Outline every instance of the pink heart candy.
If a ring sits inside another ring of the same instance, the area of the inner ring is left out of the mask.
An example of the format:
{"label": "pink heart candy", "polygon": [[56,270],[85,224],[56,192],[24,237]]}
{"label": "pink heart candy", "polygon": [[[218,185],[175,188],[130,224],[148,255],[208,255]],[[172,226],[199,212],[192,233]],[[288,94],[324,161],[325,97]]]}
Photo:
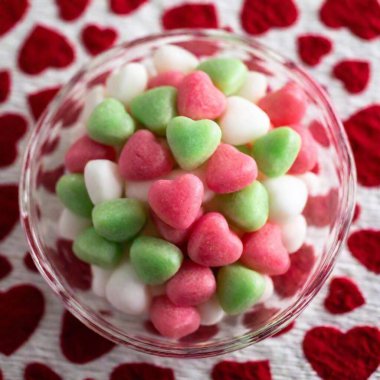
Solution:
{"label": "pink heart candy", "polygon": [[149,79],[148,86],[149,89],[161,86],[169,86],[178,87],[179,83],[181,82],[185,75],[185,74],[180,71],[167,71],[162,73],[161,73]]}
{"label": "pink heart candy", "polygon": [[204,189],[202,182],[197,176],[190,174],[185,174],[173,180],[158,180],[154,182],[149,191],[148,196],[148,201],[153,211],[163,222],[176,229],[187,229],[196,219],[199,213],[202,202]]}
{"label": "pink heart candy", "polygon": [[99,159],[104,159],[114,161],[116,157],[116,153],[114,147],[107,146],[92,140],[87,136],[85,135],[72,144],[66,154],[64,159],[65,167],[68,171],[72,172],[79,173],[83,172],[86,165],[89,161]]}
{"label": "pink heart candy", "polygon": [[228,223],[222,214],[215,212],[210,212],[201,217],[195,226],[189,238],[188,245],[188,255],[193,261],[201,265],[214,267],[228,265],[238,260],[242,254],[243,246],[241,241],[235,233],[229,230]]}
{"label": "pink heart candy", "polygon": [[268,94],[259,101],[258,106],[267,113],[274,127],[285,126],[299,123],[302,119],[306,111],[307,105],[307,100],[306,96],[302,90],[297,84],[290,82],[278,90]]}
{"label": "pink heart candy", "polygon": [[195,72],[188,74],[181,82],[178,87],[177,104],[179,115],[188,117],[194,120],[209,119],[216,119],[222,114],[226,106],[226,97],[220,90],[215,87],[207,74],[200,71],[195,71]]}
{"label": "pink heart candy", "polygon": [[128,180],[142,181],[154,179],[167,174],[172,170],[174,163],[172,156],[169,149],[162,139],[156,138],[153,133],[147,130],[140,130],[130,137],[126,144],[124,146],[119,159],[119,170],[122,177]]}
{"label": "pink heart candy", "polygon": [[168,241],[176,245],[180,245],[186,242],[194,224],[196,224],[196,222],[203,214],[203,210],[200,208],[197,218],[188,228],[184,229],[177,229],[172,227],[164,222],[153,212],[151,212],[152,219],[158,231],[163,238]]}
{"label": "pink heart candy", "polygon": [[208,187],[216,193],[231,193],[242,189],[252,183],[257,178],[257,166],[255,160],[251,157],[241,152],[229,144],[220,144],[217,149],[208,162],[206,170],[206,182]]}
{"label": "pink heart candy", "polygon": [[294,174],[302,174],[307,172],[311,170],[316,166],[318,158],[317,144],[312,135],[308,129],[301,125],[290,126],[300,135],[301,139],[301,148],[296,159],[293,164],[287,173]]}
{"label": "pink heart candy", "polygon": [[290,257],[282,242],[281,228],[277,225],[268,223],[258,231],[246,234],[243,238],[243,244],[244,246],[243,253],[240,259],[242,263],[256,271],[270,275],[279,275],[285,273],[289,269],[290,263]]}

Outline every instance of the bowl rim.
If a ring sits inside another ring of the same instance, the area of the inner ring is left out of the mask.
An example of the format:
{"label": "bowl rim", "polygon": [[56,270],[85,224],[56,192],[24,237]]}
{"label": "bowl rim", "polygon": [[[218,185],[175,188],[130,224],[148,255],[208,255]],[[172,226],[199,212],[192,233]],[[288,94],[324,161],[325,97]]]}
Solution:
{"label": "bowl rim", "polygon": [[180,347],[172,346],[164,347],[160,344],[149,343],[123,334],[111,324],[100,318],[89,309],[78,302],[68,289],[64,287],[54,274],[54,270],[48,261],[42,259],[45,255],[38,235],[35,233],[30,218],[32,203],[30,180],[31,172],[30,166],[34,156],[38,137],[44,125],[44,121],[65,95],[68,89],[74,84],[81,73],[93,64],[93,59],[85,64],[60,91],[40,117],[29,139],[23,159],[19,190],[20,217],[22,226],[31,250],[31,254],[41,275],[71,313],[88,327],[108,339],[138,351],[159,356],[185,358],[199,358],[215,356],[241,349],[275,334],[292,322],[305,308],[319,291],[331,273],[340,251],[347,237],[354,211],[356,187],[356,171],[352,153],[342,124],[324,91],[314,79],[296,64],[249,36],[213,29],[179,29],[174,31],[152,34],[123,43],[116,46],[95,58],[95,60],[101,59],[107,55],[111,55],[121,49],[127,49],[137,45],[169,37],[177,37],[184,36],[194,38],[232,39],[268,55],[271,59],[284,66],[306,82],[317,96],[339,137],[336,143],[346,158],[346,165],[342,167],[342,182],[347,185],[342,187],[342,197],[339,207],[340,224],[335,234],[335,238],[320,264],[318,270],[309,279],[307,284],[294,303],[280,312],[273,322],[257,330],[249,331],[243,335],[215,343],[209,346],[195,347]]}

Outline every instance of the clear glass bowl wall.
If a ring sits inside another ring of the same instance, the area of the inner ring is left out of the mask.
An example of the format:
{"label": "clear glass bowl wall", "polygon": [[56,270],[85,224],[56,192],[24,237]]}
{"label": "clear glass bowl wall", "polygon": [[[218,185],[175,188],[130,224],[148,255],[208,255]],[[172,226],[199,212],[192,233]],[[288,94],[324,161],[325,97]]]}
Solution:
{"label": "clear glass bowl wall", "polygon": [[[164,356],[189,357],[205,357],[237,350],[275,334],[296,318],[316,294],[330,273],[348,230],[353,211],[355,187],[355,170],[351,154],[343,128],[323,90],[303,71],[291,62],[251,39],[220,31],[202,31],[181,31],[148,37],[121,45],[96,58],[78,72],[50,105],[35,127],[25,157],[20,187],[20,202],[23,225],[30,245],[33,257],[42,275],[72,313],[88,326],[105,337],[139,351]],[[218,326],[204,327],[191,336],[179,341],[171,340],[155,333],[144,318],[130,317],[114,310],[105,300],[91,294],[89,267],[74,259],[68,242],[60,239],[57,232],[57,222],[63,207],[53,191],[54,182],[62,172],[62,165],[65,152],[78,132],[78,122],[74,122],[83,103],[86,92],[93,86],[104,81],[108,73],[132,61],[142,61],[151,66],[150,56],[157,47],[168,43],[177,44],[201,55],[201,59],[211,55],[225,55],[243,59],[249,66],[268,75],[270,88],[275,89],[292,80],[302,87],[310,104],[303,124],[318,123],[329,143],[328,147],[319,146],[320,178],[324,185],[323,193],[335,192],[337,202],[330,202],[325,210],[328,222],[322,227],[309,226],[305,244],[314,247],[315,261],[310,272],[290,297],[276,294],[264,304],[259,304],[244,315],[225,318]]]}

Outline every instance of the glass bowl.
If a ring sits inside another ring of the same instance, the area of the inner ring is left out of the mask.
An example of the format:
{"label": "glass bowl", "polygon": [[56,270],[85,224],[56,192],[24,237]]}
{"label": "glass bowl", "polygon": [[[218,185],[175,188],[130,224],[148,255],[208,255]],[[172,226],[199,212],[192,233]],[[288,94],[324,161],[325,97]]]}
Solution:
{"label": "glass bowl", "polygon": [[[60,92],[39,120],[35,127],[26,151],[20,185],[20,203],[22,223],[37,267],[54,292],[60,297],[69,311],[90,328],[108,339],[136,350],[155,355],[192,358],[213,356],[241,349],[275,334],[295,319],[316,295],[330,274],[348,232],[353,212],[355,193],[355,169],[350,148],[342,125],[325,93],[313,79],[295,64],[252,39],[221,31],[199,30],[181,30],[173,32],[145,37],[116,47],[99,56],[82,68]],[[303,90],[310,104],[304,121],[319,143],[319,177],[323,187],[321,196],[315,196],[310,199],[304,213],[309,225],[305,244],[301,250],[291,256],[292,265],[287,274],[273,279],[276,292],[268,301],[256,305],[243,315],[226,318],[216,326],[201,327],[196,333],[180,340],[172,340],[158,335],[145,318],[130,317],[115,310],[103,299],[96,296],[90,290],[91,273],[88,266],[75,258],[71,250],[71,242],[61,239],[56,231],[62,205],[54,193],[55,182],[63,172],[63,156],[74,136],[78,134],[78,121],[84,100],[84,95],[91,87],[104,82],[109,72],[131,61],[143,61],[151,68],[151,53],[159,46],[170,43],[185,47],[201,58],[217,54],[236,57],[244,60],[250,69],[268,74],[270,88],[275,89],[290,81],[297,83]]]}

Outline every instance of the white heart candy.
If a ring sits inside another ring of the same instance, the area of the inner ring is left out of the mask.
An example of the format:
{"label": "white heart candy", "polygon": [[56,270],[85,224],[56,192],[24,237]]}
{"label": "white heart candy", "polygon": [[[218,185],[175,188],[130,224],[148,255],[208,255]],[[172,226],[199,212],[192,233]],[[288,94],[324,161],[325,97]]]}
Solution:
{"label": "white heart candy", "polygon": [[110,75],[107,80],[106,85],[106,92],[107,96],[112,97],[117,99],[126,105],[135,97],[145,91],[147,84],[148,80],[148,76],[146,68],[142,64],[138,63],[129,63],[123,67],[118,71]]}
{"label": "white heart candy", "polygon": [[92,279],[92,285],[91,283],[92,292],[96,295],[100,297],[105,297],[106,287],[107,284],[112,273],[112,270],[106,270],[102,268],[98,267],[94,265],[91,265]]}
{"label": "white heart candy", "polygon": [[284,223],[279,225],[281,229],[282,235],[282,241],[285,247],[289,253],[293,253],[297,251],[301,247],[305,240],[307,228],[307,224],[305,218],[301,215],[297,215],[291,218],[290,218]]}
{"label": "white heart candy", "polygon": [[264,276],[265,280],[265,288],[263,293],[257,303],[264,303],[270,299],[273,294],[274,290],[274,285],[272,279],[268,276],[266,275]]}
{"label": "white heart candy", "polygon": [[297,175],[298,178],[302,180],[305,184],[307,188],[310,195],[317,195],[321,190],[321,180],[319,176],[312,172],[307,172],[301,175]]}
{"label": "white heart candy", "polygon": [[132,198],[137,199],[141,201],[146,202],[148,201],[148,196],[149,190],[152,185],[155,181],[156,180],[149,180],[147,181],[127,181],[125,184],[125,196],[128,198]]}
{"label": "white heart candy", "polygon": [[91,220],[86,218],[81,217],[74,214],[70,211],[68,209],[64,209],[61,214],[58,224],[58,229],[59,235],[65,239],[73,240],[85,229],[91,225]]}
{"label": "white heart candy", "polygon": [[288,175],[266,179],[262,182],[268,192],[269,198],[269,220],[276,223],[284,223],[290,218],[300,214],[304,208],[308,197],[307,188],[303,181],[294,176]]}
{"label": "white heart candy", "polygon": [[250,71],[247,75],[246,79],[243,85],[238,92],[237,95],[247,99],[248,100],[255,103],[266,94],[267,89],[268,85],[266,76],[260,72]]}
{"label": "white heart candy", "polygon": [[270,127],[270,121],[268,115],[256,105],[243,97],[237,96],[232,96],[227,98],[227,105],[225,110],[219,120],[219,124],[222,131],[222,140],[226,143],[234,145],[240,145],[249,143],[266,134]]}
{"label": "white heart candy", "polygon": [[156,50],[153,56],[153,60],[157,73],[174,70],[179,71],[186,73],[193,71],[197,66],[199,62],[196,56],[195,56],[187,50],[177,46],[171,45],[164,45]]}
{"label": "white heart candy", "polygon": [[90,199],[95,205],[105,201],[120,198],[123,192],[123,181],[120,177],[117,164],[109,160],[91,160],[85,165],[84,176],[85,183]]}
{"label": "white heart candy", "polygon": [[117,268],[113,272],[106,286],[106,298],[115,308],[127,314],[134,315],[139,315],[147,312],[149,308],[150,300],[149,292],[147,286],[140,281],[135,271],[129,262],[124,262]]}
{"label": "white heart candy", "polygon": [[206,326],[213,325],[221,321],[225,315],[224,311],[221,307],[219,301],[215,295],[205,303],[197,305],[197,308],[201,318],[200,324]]}

